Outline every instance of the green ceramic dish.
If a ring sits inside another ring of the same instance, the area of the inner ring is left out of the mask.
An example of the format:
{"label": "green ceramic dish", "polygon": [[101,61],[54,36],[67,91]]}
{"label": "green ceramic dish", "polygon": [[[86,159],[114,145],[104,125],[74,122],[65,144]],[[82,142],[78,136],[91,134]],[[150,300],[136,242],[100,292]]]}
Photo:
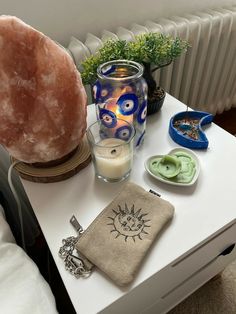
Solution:
{"label": "green ceramic dish", "polygon": [[[183,186],[188,186],[193,185],[196,181],[198,177],[200,170],[200,166],[198,158],[191,150],[183,148],[175,148],[166,155],[157,155],[149,157],[145,162],[145,168],[148,173],[152,176],[158,180],[169,184]],[[164,168],[168,165],[168,169]]]}

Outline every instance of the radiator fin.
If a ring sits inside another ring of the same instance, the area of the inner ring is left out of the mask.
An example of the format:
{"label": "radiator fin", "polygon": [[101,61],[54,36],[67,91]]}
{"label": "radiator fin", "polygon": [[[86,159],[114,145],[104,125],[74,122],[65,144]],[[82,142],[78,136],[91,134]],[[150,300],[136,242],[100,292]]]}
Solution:
{"label": "radiator fin", "polygon": [[168,66],[158,70],[154,73],[154,77],[158,84],[164,88],[169,93],[194,109],[203,110],[213,113],[218,113],[236,106],[236,10],[236,5],[212,10],[209,9],[204,12],[198,12],[194,14],[187,14],[181,17],[177,16],[170,18],[163,18],[156,21],[147,21],[144,25],[132,24],[130,30],[121,26],[114,33],[108,30],[104,30],[100,38],[92,34],[87,34],[85,44],[73,37],[68,47],[79,70],[82,61],[91,54],[95,54],[97,51],[107,39],[121,39],[132,41],[135,35],[143,34],[149,32],[159,32],[173,36],[178,36],[186,40],[191,44],[191,48]]}

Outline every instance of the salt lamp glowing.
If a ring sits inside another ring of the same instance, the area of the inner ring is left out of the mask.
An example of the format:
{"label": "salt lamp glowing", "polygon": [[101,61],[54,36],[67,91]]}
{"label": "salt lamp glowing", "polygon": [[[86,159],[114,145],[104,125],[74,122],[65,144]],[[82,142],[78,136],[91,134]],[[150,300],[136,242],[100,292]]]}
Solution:
{"label": "salt lamp glowing", "polygon": [[66,51],[45,35],[15,17],[9,16],[0,16],[0,142],[13,157],[26,163],[45,162],[60,159],[75,149],[83,138],[86,128],[86,107],[87,97],[79,73],[76,68],[73,61]]}

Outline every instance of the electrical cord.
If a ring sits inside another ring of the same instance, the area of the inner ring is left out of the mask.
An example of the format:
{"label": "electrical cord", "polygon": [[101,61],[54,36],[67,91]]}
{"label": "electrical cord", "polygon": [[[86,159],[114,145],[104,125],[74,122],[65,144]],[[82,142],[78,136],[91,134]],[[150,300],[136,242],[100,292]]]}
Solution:
{"label": "electrical cord", "polygon": [[12,171],[15,166],[19,163],[20,163],[20,161],[16,161],[12,163],[8,170],[8,183],[9,185],[15,200],[16,201],[18,213],[20,225],[21,239],[23,249],[26,251],[25,239],[24,235],[23,220],[22,210],[21,203],[15,188],[12,181]]}

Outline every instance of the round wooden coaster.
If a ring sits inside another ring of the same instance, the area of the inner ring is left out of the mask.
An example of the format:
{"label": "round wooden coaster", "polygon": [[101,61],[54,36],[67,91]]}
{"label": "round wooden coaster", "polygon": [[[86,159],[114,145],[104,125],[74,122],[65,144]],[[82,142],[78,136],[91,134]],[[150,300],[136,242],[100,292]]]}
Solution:
{"label": "round wooden coaster", "polygon": [[[72,156],[64,162],[58,165],[49,167],[35,167],[31,165],[33,164],[29,164],[22,162],[18,163],[14,168],[18,171],[19,175],[24,179],[35,182],[48,183],[56,182],[68,179],[77,173],[84,168],[90,163],[91,159],[90,151],[88,143],[85,137]],[[11,157],[11,162],[18,161],[12,157]]]}

